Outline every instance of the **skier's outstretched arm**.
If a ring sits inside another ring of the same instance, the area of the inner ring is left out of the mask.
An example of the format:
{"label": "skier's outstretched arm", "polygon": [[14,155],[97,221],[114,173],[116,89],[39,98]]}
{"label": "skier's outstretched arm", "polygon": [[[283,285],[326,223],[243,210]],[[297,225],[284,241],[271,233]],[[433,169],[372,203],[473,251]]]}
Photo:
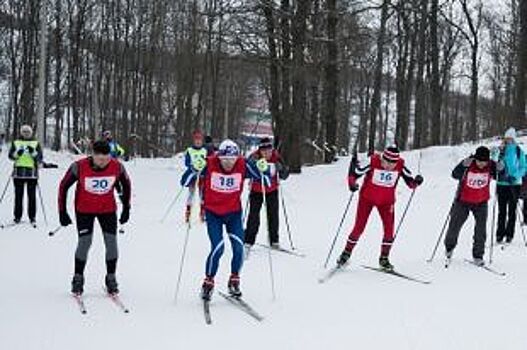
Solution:
{"label": "skier's outstretched arm", "polygon": [[122,192],[121,199],[123,206],[128,207],[130,207],[131,203],[131,181],[125,168],[123,164],[120,164],[121,169],[119,179],[118,177],[118,182],[119,182],[122,188]]}
{"label": "skier's outstretched arm", "polygon": [[403,166],[403,169],[401,174],[407,186],[411,189],[415,189],[423,183],[424,181],[423,177],[421,175],[417,175],[413,178],[412,172],[405,166]]}
{"label": "skier's outstretched arm", "polygon": [[59,186],[58,203],[59,212],[66,212],[67,206],[67,194],[69,189],[78,179],[78,167],[77,163],[73,163],[68,170],[65,175],[62,179]]}

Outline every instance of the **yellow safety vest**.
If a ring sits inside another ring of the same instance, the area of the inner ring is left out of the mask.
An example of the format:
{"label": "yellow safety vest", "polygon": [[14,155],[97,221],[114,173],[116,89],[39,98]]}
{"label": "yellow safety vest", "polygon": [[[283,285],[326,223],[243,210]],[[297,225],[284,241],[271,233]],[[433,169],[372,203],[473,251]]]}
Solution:
{"label": "yellow safety vest", "polygon": [[194,149],[196,148],[189,147],[188,149],[187,147],[187,152],[189,155],[191,160],[191,164],[198,158],[206,159],[207,155],[207,151],[206,148]]}
{"label": "yellow safety vest", "polygon": [[37,166],[35,160],[32,155],[28,152],[27,148],[32,147],[35,151],[38,145],[38,141],[34,140],[14,140],[14,144],[16,152],[20,149],[24,149],[24,153],[15,160],[14,166],[16,167],[29,168],[33,169]]}

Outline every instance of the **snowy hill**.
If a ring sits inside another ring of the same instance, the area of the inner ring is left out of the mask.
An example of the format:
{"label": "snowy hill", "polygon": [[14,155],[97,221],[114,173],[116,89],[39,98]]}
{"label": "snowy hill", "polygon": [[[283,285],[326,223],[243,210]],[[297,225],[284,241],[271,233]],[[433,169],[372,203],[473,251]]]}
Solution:
{"label": "snowy hill", "polygon": [[[212,306],[213,326],[205,326],[198,294],[209,244],[203,225],[193,227],[178,303],[174,304],[174,294],[185,230],[182,220],[184,200],[180,200],[165,224],[160,219],[177,190],[181,167],[172,160],[137,160],[127,164],[134,186],[132,219],[120,239],[119,276],[123,300],[132,310],[128,315],[122,313],[103,295],[104,253],[101,234],[97,228],[87,270],[86,301],[90,313],[81,316],[69,293],[76,233],[71,226],[50,239],[46,233],[57,225],[56,200],[58,182],[72,158],[58,154],[47,155],[48,161],[58,161],[62,168],[41,171],[41,188],[50,224],[47,229],[40,215],[38,230],[25,225],[0,231],[0,349],[18,350],[151,349],[333,349],[342,348],[379,349],[478,349],[526,349],[527,341],[524,322],[527,309],[527,249],[523,246],[519,226],[513,246],[505,251],[495,251],[494,268],[508,272],[506,277],[495,276],[464,262],[463,258],[470,258],[473,220],[469,220],[461,235],[453,265],[446,272],[442,266],[442,248],[433,264],[426,263],[451,204],[457,182],[449,178],[452,167],[472,150],[473,146],[441,147],[427,149],[422,152],[422,170],[426,183],[416,194],[413,204],[392,252],[392,261],[399,271],[434,281],[431,285],[422,285],[360,268],[361,264],[373,265],[377,263],[382,233],[379,217],[375,213],[353,256],[349,269],[322,285],[316,280],[323,274],[322,265],[349,195],[346,183],[348,160],[344,159],[332,165],[306,168],[302,175],[292,177],[282,185],[296,245],[308,257],[300,258],[273,252],[277,299],[272,301],[267,253],[262,249],[255,251],[244,266],[242,286],[246,298],[266,319],[259,324],[216,295]],[[354,221],[355,199],[331,262],[340,251]],[[218,289],[222,290],[227,281],[230,254],[227,248],[217,280]],[[12,189],[0,207],[1,219],[11,220]],[[411,192],[400,184],[396,211],[401,214]],[[10,167],[3,152],[0,173],[3,187]],[[417,168],[419,151],[404,154],[411,169]],[[286,231],[282,224],[281,241],[284,247],[288,246]],[[262,229],[258,240],[266,241]]]}

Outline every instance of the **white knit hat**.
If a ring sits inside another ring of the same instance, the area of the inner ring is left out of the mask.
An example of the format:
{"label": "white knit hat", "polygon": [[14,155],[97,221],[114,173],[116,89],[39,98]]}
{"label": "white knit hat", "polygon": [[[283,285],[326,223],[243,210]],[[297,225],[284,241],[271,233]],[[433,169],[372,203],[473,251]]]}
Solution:
{"label": "white knit hat", "polygon": [[516,139],[517,135],[515,128],[511,127],[512,128],[507,129],[504,136],[505,138]]}
{"label": "white knit hat", "polygon": [[20,134],[25,135],[23,134],[28,134],[30,138],[33,134],[33,130],[31,126],[26,124],[24,125],[22,125],[20,129]]}

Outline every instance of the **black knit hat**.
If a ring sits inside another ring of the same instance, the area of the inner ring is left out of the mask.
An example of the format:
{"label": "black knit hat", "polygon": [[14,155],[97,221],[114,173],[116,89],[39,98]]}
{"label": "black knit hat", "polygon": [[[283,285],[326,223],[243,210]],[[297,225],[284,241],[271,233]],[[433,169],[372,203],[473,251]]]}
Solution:
{"label": "black knit hat", "polygon": [[259,149],[271,149],[273,148],[273,144],[272,140],[268,137],[265,137],[261,139],[259,145]]}
{"label": "black knit hat", "polygon": [[111,151],[110,146],[107,141],[101,140],[100,140],[93,143],[92,148],[93,154],[101,154],[106,155],[110,154]]}
{"label": "black knit hat", "polygon": [[481,146],[477,148],[475,153],[474,158],[475,159],[479,161],[486,162],[490,160],[490,151],[487,147],[483,146]]}

